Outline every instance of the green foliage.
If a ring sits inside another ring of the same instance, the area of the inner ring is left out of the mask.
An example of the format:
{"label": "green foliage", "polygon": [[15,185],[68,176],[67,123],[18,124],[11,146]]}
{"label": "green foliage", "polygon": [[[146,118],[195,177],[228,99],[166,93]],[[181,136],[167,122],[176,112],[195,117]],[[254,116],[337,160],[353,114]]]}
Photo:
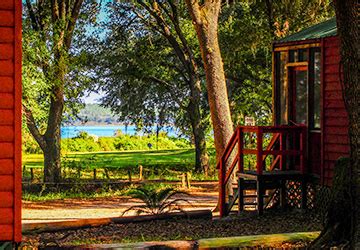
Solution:
{"label": "green foliage", "polygon": [[42,152],[38,144],[35,140],[27,130],[23,128],[22,135],[22,151],[28,154],[39,154]]}
{"label": "green foliage", "polygon": [[102,150],[98,142],[94,141],[94,139],[90,137],[91,138],[80,138],[64,139],[62,140],[61,147],[62,151],[67,152],[91,152],[102,151]]}
{"label": "green foliage", "polygon": [[115,151],[118,149],[115,146],[115,139],[111,137],[100,137],[98,141],[98,143],[101,149],[101,151]]}
{"label": "green foliage", "polygon": [[173,210],[183,211],[181,207],[179,206],[180,202],[189,202],[183,198],[174,198],[175,195],[189,195],[188,193],[176,190],[170,187],[166,188],[160,188],[156,185],[144,185],[131,190],[127,194],[133,198],[139,199],[146,204],[133,206],[123,212],[124,214],[134,209],[138,215],[142,213],[153,214],[161,214],[166,212],[175,211]]}
{"label": "green foliage", "polygon": [[149,150],[157,149],[161,150],[168,149],[175,149],[190,148],[190,143],[185,139],[177,138],[173,137],[169,137],[164,134],[160,133],[158,137],[153,134],[141,136],[137,135],[121,135],[117,137],[102,137],[98,138],[98,139],[88,135],[86,132],[82,132],[75,138],[68,138],[62,139],[62,144],[61,144],[63,152],[89,152],[106,151]]}
{"label": "green foliage", "polygon": [[[82,106],[81,99],[89,85],[89,78],[83,62],[87,61],[81,38],[85,33],[97,11],[99,6],[95,0],[91,0],[78,2],[70,0],[66,1],[57,1],[56,5],[48,1],[24,1],[22,47],[23,54],[22,73],[23,91],[22,95],[25,120],[29,130],[43,149],[51,147],[60,147],[57,138],[64,111],[69,116],[76,114]],[[51,140],[44,137],[52,137]]]}
{"label": "green foliage", "polygon": [[[193,73],[189,73],[189,63],[184,64],[179,57],[183,55],[188,59],[187,50],[193,55],[196,63],[201,61],[196,34],[190,19],[185,10],[185,3],[180,1],[174,4],[177,9],[177,17],[173,23],[163,8],[167,9],[168,13],[173,14],[174,9],[170,8],[169,1],[164,1],[159,11],[166,25],[170,26],[171,34],[180,47],[180,51],[172,45],[161,31],[161,26],[143,5],[148,5],[151,10],[153,4],[140,1],[134,1],[125,3],[113,3],[109,4],[108,14],[110,18],[104,23],[104,28],[109,30],[105,36],[101,36],[99,40],[94,46],[92,65],[96,72],[96,82],[105,94],[101,101],[103,105],[111,108],[118,116],[119,120],[127,124],[132,123],[145,130],[154,125],[161,127],[171,124],[179,128],[184,135],[191,137],[193,132],[191,126],[188,107],[190,100],[190,81],[197,77]],[[201,82],[203,93],[200,93],[202,118],[204,127],[209,124],[209,118],[204,84],[206,79],[201,67],[197,67],[197,74]],[[175,30],[174,23],[178,24],[184,40],[180,42],[179,33]]]}

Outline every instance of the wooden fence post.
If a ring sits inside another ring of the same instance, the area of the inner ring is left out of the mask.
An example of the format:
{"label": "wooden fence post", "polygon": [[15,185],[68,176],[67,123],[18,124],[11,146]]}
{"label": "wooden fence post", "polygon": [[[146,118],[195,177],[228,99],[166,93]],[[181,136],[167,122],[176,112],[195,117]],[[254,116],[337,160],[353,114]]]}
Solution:
{"label": "wooden fence post", "polygon": [[141,165],[139,165],[139,179],[140,181],[143,180],[143,166]]}
{"label": "wooden fence post", "polygon": [[191,173],[187,172],[185,174],[186,185],[187,189],[190,189],[191,188],[190,181],[190,174]]}
{"label": "wooden fence post", "polygon": [[34,179],[34,175],[33,168],[30,168],[30,179],[32,183]]}
{"label": "wooden fence post", "polygon": [[129,182],[133,182],[132,181],[131,169],[129,167],[127,171],[128,172],[128,176]]}
{"label": "wooden fence post", "polygon": [[110,179],[109,172],[108,174],[108,169],[106,168],[104,168],[105,175],[107,179]]}
{"label": "wooden fence post", "polygon": [[182,173],[181,178],[182,176],[182,188],[186,188],[186,178],[185,173]]}

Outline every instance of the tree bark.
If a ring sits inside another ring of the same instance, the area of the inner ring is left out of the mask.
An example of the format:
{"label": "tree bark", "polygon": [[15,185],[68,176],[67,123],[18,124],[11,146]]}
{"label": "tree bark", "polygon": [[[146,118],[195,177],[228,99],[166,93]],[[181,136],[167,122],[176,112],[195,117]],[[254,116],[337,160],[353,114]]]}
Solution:
{"label": "tree bark", "polygon": [[225,148],[233,133],[233,127],[228,100],[228,96],[222,59],[218,39],[218,19],[221,6],[221,0],[205,0],[203,6],[199,4],[198,0],[186,0],[186,2],[194,24],[199,42],[205,69],[208,94],[211,115],[214,131],[216,154],[217,159],[219,160]]}
{"label": "tree bark", "polygon": [[[351,194],[350,190],[351,184],[351,170],[348,158],[341,158],[336,161],[334,168],[334,172],[333,183],[331,189],[329,204],[326,205],[326,212],[324,218],[324,228],[318,238],[311,243],[310,249],[327,249],[337,244],[341,244],[349,241],[351,229],[349,228],[349,224],[351,224]],[[320,204],[317,205],[323,206],[326,204]]]}
{"label": "tree bark", "polygon": [[192,83],[191,92],[191,96],[189,104],[187,110],[190,120],[193,134],[194,138],[195,150],[195,172],[199,173],[203,172],[207,177],[209,169],[209,157],[207,152],[205,134],[204,127],[202,123],[200,108],[200,102],[201,88],[199,80],[195,83],[196,84]]}
{"label": "tree bark", "polygon": [[343,95],[349,119],[349,137],[351,154],[350,152],[350,164],[351,188],[350,192],[352,201],[351,206],[352,216],[351,225],[344,225],[347,226],[351,226],[351,247],[354,249],[360,249],[360,161],[360,107],[359,102],[360,98],[359,69],[360,42],[359,37],[359,20],[358,18],[360,5],[357,0],[348,0],[344,1],[340,0],[334,0],[335,11],[336,15],[338,35],[340,40],[341,66],[342,72],[340,73],[340,77],[343,89]]}
{"label": "tree bark", "polygon": [[351,151],[352,183],[353,206],[352,223],[352,246],[356,249],[360,247],[360,163],[359,161],[360,157],[360,107],[359,102],[360,98],[359,69],[360,42],[359,35],[359,17],[360,6],[357,0],[350,0],[344,1],[338,0],[334,0],[335,11],[336,13],[338,33],[340,40],[341,63],[343,74],[342,81],[345,104],[349,118],[349,135]]}
{"label": "tree bark", "polygon": [[[46,143],[46,147],[43,151],[44,155],[44,182],[55,183],[61,181],[61,127],[62,117],[64,105],[64,99],[63,95],[64,81],[60,85],[61,86],[56,86],[53,91],[54,94],[51,98],[50,110],[49,111],[48,126],[44,136]],[[61,75],[59,78],[62,79]]]}

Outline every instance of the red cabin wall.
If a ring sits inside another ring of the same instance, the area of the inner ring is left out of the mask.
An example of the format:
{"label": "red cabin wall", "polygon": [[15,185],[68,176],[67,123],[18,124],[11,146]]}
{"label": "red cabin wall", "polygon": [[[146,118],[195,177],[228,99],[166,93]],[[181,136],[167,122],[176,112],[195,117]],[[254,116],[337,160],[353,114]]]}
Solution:
{"label": "red cabin wall", "polygon": [[342,89],[339,74],[340,66],[339,68],[340,60],[340,46],[338,37],[331,37],[323,39],[323,57],[323,129],[322,133],[323,149],[323,170],[322,177],[325,185],[331,185],[332,181],[335,161],[342,156],[348,156],[350,151],[349,143],[348,130],[349,122],[342,95]]}
{"label": "red cabin wall", "polygon": [[1,0],[0,3],[0,241],[10,241],[21,242],[21,59],[21,32],[22,28],[21,11],[22,7],[21,0]]}

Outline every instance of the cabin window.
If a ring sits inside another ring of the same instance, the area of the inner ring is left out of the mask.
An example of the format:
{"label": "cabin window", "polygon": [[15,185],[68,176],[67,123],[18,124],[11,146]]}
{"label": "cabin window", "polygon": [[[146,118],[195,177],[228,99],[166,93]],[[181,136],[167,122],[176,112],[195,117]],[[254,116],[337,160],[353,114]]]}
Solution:
{"label": "cabin window", "polygon": [[289,58],[288,62],[290,63],[295,62],[304,62],[308,61],[308,50],[306,49],[301,49],[297,50],[289,50]]}
{"label": "cabin window", "polygon": [[297,62],[298,55],[298,51],[296,50],[290,50],[289,53],[289,62]]}
{"label": "cabin window", "polygon": [[321,68],[321,50],[317,47],[311,48],[285,50],[281,49],[274,54],[274,61],[275,99],[275,123],[278,125],[286,125],[294,123],[299,124],[307,124],[311,130],[320,129],[321,123],[321,80],[320,76]]}
{"label": "cabin window", "polygon": [[280,93],[280,105],[279,109],[280,113],[280,124],[287,124],[288,122],[287,112],[288,108],[288,95],[286,68],[287,56],[287,52],[281,52],[280,55],[279,73]]}
{"label": "cabin window", "polygon": [[308,61],[308,50],[306,49],[300,49],[298,52],[298,62],[303,62]]}
{"label": "cabin window", "polygon": [[312,128],[316,129],[320,129],[321,122],[320,118],[321,114],[320,106],[321,107],[320,103],[321,99],[321,81],[320,77],[321,63],[321,55],[320,50],[312,50],[314,62],[313,67],[314,72],[313,81],[313,121]]}
{"label": "cabin window", "polygon": [[293,89],[294,87],[293,98],[294,98],[293,111],[294,112],[292,116],[293,122],[297,124],[308,124],[308,107],[307,103],[308,97],[308,74],[307,67],[300,67],[292,69],[293,74],[292,85]]}

